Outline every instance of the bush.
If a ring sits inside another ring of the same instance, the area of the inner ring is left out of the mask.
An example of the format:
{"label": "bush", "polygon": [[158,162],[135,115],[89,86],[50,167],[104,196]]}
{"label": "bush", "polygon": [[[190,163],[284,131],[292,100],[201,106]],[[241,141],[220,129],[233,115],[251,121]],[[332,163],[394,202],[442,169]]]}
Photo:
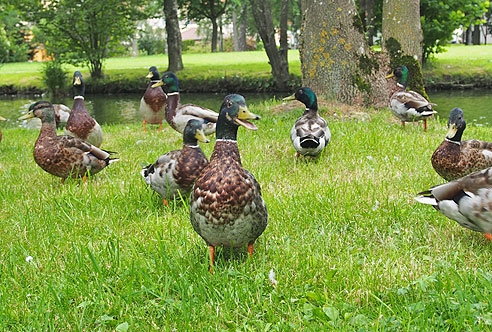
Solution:
{"label": "bush", "polygon": [[42,69],[42,80],[48,89],[49,93],[53,96],[58,96],[64,94],[67,90],[68,82],[68,78],[67,74],[64,70],[61,63],[55,60],[45,62]]}

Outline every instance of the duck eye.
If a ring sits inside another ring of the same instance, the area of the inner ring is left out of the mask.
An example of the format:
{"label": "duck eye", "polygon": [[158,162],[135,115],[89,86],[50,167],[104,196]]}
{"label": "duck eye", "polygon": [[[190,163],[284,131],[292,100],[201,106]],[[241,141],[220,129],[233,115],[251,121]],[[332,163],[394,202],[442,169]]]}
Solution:
{"label": "duck eye", "polygon": [[228,100],[226,104],[227,108],[228,108],[232,107],[233,103],[231,100]]}

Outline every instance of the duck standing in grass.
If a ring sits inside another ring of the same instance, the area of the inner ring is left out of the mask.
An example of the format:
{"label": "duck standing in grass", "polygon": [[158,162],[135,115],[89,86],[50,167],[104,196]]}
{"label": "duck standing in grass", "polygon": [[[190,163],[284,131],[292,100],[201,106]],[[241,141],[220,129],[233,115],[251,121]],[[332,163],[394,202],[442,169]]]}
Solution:
{"label": "duck standing in grass", "polygon": [[205,166],[208,164],[208,160],[199,146],[197,141],[208,143],[209,141],[205,136],[202,128],[203,120],[191,119],[185,128],[183,136],[183,149],[171,151],[159,157],[157,161],[153,164],[149,165],[142,169],[141,174],[144,178],[147,184],[154,190],[163,196],[163,203],[168,206],[167,199],[174,199],[180,196],[184,197],[188,196],[197,177]]}
{"label": "duck standing in grass", "polygon": [[437,173],[443,178],[448,181],[454,180],[465,176],[472,173],[492,166],[492,143],[486,141],[474,140],[461,141],[462,136],[466,126],[463,110],[455,107],[450,113],[448,124],[448,130],[445,139],[434,152],[431,158],[432,165]]}
{"label": "duck standing in grass", "polygon": [[65,135],[68,135],[79,138],[97,147],[101,147],[103,140],[103,133],[101,128],[97,121],[91,117],[86,108],[84,99],[85,97],[85,83],[81,73],[79,71],[75,71],[73,78],[74,100],[72,110],[66,125]]}
{"label": "duck standing in grass", "polygon": [[267,226],[268,220],[268,215],[265,203],[262,198],[260,186],[252,174],[243,168],[237,144],[237,132],[239,125],[251,130],[257,130],[257,127],[247,120],[256,120],[260,117],[252,113],[247,109],[244,97],[236,94],[226,96],[221,107],[216,130],[216,143],[209,164],[202,171],[198,177],[192,190],[190,201],[190,218],[194,229],[205,241],[210,248],[211,270],[214,260],[215,246],[236,247],[241,247],[247,244],[250,257],[253,253],[254,242],[263,232]]}
{"label": "duck standing in grass", "polygon": [[294,94],[283,99],[284,101],[291,100],[297,100],[303,103],[306,107],[306,108],[302,116],[298,118],[291,130],[290,137],[295,149],[297,152],[297,158],[300,155],[317,157],[331,140],[331,133],[324,118],[319,115],[318,110],[317,98],[315,93],[308,87],[301,87],[296,90]]}
{"label": "duck standing in grass", "polygon": [[218,114],[211,110],[192,104],[186,104],[182,105],[180,104],[179,83],[175,74],[171,72],[167,72],[162,75],[161,81],[151,86],[155,88],[163,85],[167,94],[166,113],[166,119],[171,127],[182,134],[186,125],[190,119],[204,119],[203,129],[206,136],[210,135],[215,132],[215,123],[217,122]]}
{"label": "duck standing in grass", "polygon": [[162,130],[163,120],[165,116],[165,108],[167,97],[165,93],[161,87],[152,88],[152,86],[160,81],[159,73],[156,67],[153,66],[149,68],[149,73],[145,78],[150,78],[150,82],[141,100],[139,109],[141,114],[143,118],[143,130],[146,131],[146,123],[155,124],[160,124],[159,131]]}
{"label": "duck standing in grass", "polygon": [[490,240],[492,239],[492,168],[487,168],[464,177],[441,185],[435,186],[428,190],[420,193],[416,200],[421,203],[431,205],[447,217],[458,222],[462,226],[471,230],[484,233],[485,237]]}
{"label": "duck standing in grass", "polygon": [[438,113],[432,109],[433,104],[426,100],[423,96],[416,92],[412,91],[406,91],[409,77],[409,72],[406,66],[401,65],[401,66],[396,67],[392,73],[385,77],[388,79],[394,77],[398,79],[396,86],[390,94],[390,109],[393,114],[401,120],[403,128],[406,122],[412,122],[424,120],[424,131],[427,131],[427,118],[436,113]]}
{"label": "duck standing in grass", "polygon": [[[6,119],[0,116],[0,121],[5,121]],[[2,139],[2,133],[0,129],[0,143]]]}
{"label": "duck standing in grass", "polygon": [[68,177],[85,177],[88,173],[92,175],[97,173],[113,162],[118,160],[110,157],[111,152],[103,150],[80,139],[70,136],[57,136],[56,131],[55,115],[52,103],[45,101],[40,101],[31,105],[29,112],[18,120],[23,120],[35,117],[39,118],[42,124],[39,136],[36,141],[33,154],[35,161],[42,169],[51,174],[62,178],[62,182]]}

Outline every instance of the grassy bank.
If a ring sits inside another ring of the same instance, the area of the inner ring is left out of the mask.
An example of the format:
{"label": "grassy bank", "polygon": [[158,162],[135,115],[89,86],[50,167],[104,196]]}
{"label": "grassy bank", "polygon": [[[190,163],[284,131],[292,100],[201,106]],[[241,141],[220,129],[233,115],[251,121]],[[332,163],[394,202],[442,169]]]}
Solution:
{"label": "grassy bank", "polygon": [[[195,92],[229,92],[233,91],[252,92],[270,92],[275,91],[274,83],[271,77],[271,69],[268,63],[268,59],[264,51],[252,52],[192,54],[183,54],[183,60],[185,68],[179,75],[182,91]],[[450,45],[447,52],[439,54],[424,67],[424,79],[427,89],[455,89],[481,87],[492,87],[492,45],[472,46]],[[145,74],[150,66],[156,65],[161,72],[166,69],[168,61],[166,55],[111,58],[105,62],[105,78],[99,81],[90,80],[88,69],[66,65],[65,69],[71,74],[74,70],[81,69],[87,80],[87,92],[95,93],[143,92],[146,86]],[[0,66],[0,94],[33,93],[41,93],[45,91],[40,72],[43,63],[9,63]],[[294,87],[301,85],[301,73],[299,55],[298,50],[290,50],[289,55],[289,67],[291,74],[290,86]],[[66,86],[68,92],[70,87]]]}
{"label": "grassy bank", "polygon": [[[265,51],[254,51],[250,52],[226,53],[183,54],[184,70],[179,72],[180,86],[181,91],[196,92],[224,92],[228,91],[257,92],[264,92],[273,91],[273,81],[271,77],[271,69]],[[105,78],[97,81],[91,80],[88,69],[68,65],[64,67],[71,77],[74,70],[80,70],[86,78],[87,92],[96,93],[143,92],[146,87],[148,70],[150,66],[156,66],[161,73],[167,68],[168,60],[167,55],[111,58],[105,62],[104,72]],[[41,79],[42,63],[11,63],[0,66],[0,94],[22,92],[40,92],[45,89]],[[292,75],[291,86],[299,86],[301,78],[299,54],[298,50],[291,50],[289,54],[289,61],[290,71]],[[69,85],[66,91],[70,91]]]}
{"label": "grassy bank", "polygon": [[[243,163],[259,181],[270,215],[269,226],[257,242],[253,259],[247,259],[246,248],[231,253],[220,249],[214,276],[207,273],[208,251],[204,242],[193,230],[189,221],[187,202],[164,207],[158,196],[148,189],[138,173],[142,165],[154,161],[160,154],[181,146],[181,138],[166,125],[163,132],[142,133],[140,124],[105,126],[105,148],[119,152],[121,160],[92,178],[85,189],[78,181],[67,181],[63,186],[58,179],[42,171],[33,161],[32,148],[38,132],[19,128],[4,129],[0,153],[0,330],[83,330],[176,331],[233,330],[247,331],[378,330],[484,330],[492,323],[490,245],[481,235],[462,228],[430,207],[417,204],[412,197],[418,192],[442,181],[430,166],[430,157],[446,132],[444,122],[430,121],[428,133],[422,132],[422,125],[409,125],[403,130],[387,111],[341,118],[345,111],[337,107],[323,108],[333,135],[332,142],[318,161],[296,161],[288,136],[292,124],[304,107],[277,113],[278,105],[250,105],[251,110],[262,115],[257,133],[240,129],[239,146]],[[466,129],[465,138],[489,138],[487,129],[471,125]],[[267,275],[273,268],[279,285],[273,287]],[[210,157],[214,140],[203,148],[206,155]]]}

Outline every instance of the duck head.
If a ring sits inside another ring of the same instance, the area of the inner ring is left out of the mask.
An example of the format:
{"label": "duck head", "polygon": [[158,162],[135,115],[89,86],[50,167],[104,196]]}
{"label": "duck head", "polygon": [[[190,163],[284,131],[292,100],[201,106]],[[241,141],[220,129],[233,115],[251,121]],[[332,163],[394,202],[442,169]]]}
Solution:
{"label": "duck head", "polygon": [[179,91],[179,83],[177,78],[175,74],[171,72],[165,72],[162,76],[160,81],[151,86],[154,88],[160,86],[162,86],[166,93],[180,92]]}
{"label": "duck head", "polygon": [[158,81],[160,79],[158,70],[157,69],[155,66],[151,66],[149,69],[149,72],[147,76],[145,77],[151,79],[153,81]]}
{"label": "duck head", "polygon": [[226,96],[221,106],[219,115],[216,126],[216,139],[225,139],[236,140],[238,127],[241,126],[251,130],[257,130],[258,128],[252,123],[247,120],[257,120],[261,117],[250,112],[247,107],[243,96],[236,94],[232,94],[227,96]]}
{"label": "duck head", "polygon": [[400,65],[394,69],[392,73],[385,77],[388,79],[394,77],[398,78],[398,84],[402,87],[407,87],[409,76],[409,72],[407,67],[403,65]]}
{"label": "duck head", "polygon": [[191,145],[197,145],[198,141],[205,143],[211,142],[206,138],[203,129],[204,120],[200,119],[192,119],[188,121],[183,133],[183,140],[184,144]]}
{"label": "duck head", "polygon": [[75,71],[73,75],[73,87],[74,97],[76,96],[80,96],[84,97],[85,95],[85,83],[82,74],[81,75],[80,71]]}
{"label": "duck head", "polygon": [[313,90],[307,87],[301,87],[296,90],[294,94],[290,96],[283,99],[285,101],[293,100],[297,100],[303,103],[308,109],[317,110],[318,108],[316,95]]}
{"label": "duck head", "polygon": [[20,120],[25,120],[36,117],[40,119],[44,123],[49,122],[55,122],[55,114],[54,109],[52,103],[45,101],[39,101],[30,105],[28,113],[18,118]]}
{"label": "duck head", "polygon": [[448,130],[446,134],[446,138],[451,141],[457,142],[461,142],[462,135],[466,127],[466,122],[464,119],[464,115],[463,111],[459,108],[454,108],[450,113],[447,126],[448,126]]}

